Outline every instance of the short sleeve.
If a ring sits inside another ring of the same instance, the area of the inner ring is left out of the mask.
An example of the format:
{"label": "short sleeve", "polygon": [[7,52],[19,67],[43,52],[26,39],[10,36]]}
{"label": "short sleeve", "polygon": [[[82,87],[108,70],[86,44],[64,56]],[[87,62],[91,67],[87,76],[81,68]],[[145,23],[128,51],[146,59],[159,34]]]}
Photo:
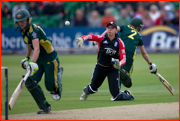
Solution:
{"label": "short sleeve", "polygon": [[39,36],[40,36],[38,31],[34,31],[29,34],[31,40],[39,38]]}
{"label": "short sleeve", "polygon": [[122,32],[124,28],[124,25],[119,26],[120,28],[120,32]]}
{"label": "short sleeve", "polygon": [[142,40],[142,36],[141,38],[140,36],[138,46],[143,46],[144,45]]}

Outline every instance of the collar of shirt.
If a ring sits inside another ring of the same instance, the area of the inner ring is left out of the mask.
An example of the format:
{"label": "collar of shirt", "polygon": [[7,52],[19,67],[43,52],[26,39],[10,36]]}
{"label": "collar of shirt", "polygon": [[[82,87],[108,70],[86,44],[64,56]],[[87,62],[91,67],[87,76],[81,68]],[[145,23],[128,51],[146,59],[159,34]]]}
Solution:
{"label": "collar of shirt", "polygon": [[[119,34],[117,32],[115,36],[115,38],[111,41],[116,40],[119,38]],[[108,40],[110,40],[108,36],[106,33],[105,38],[108,38]]]}

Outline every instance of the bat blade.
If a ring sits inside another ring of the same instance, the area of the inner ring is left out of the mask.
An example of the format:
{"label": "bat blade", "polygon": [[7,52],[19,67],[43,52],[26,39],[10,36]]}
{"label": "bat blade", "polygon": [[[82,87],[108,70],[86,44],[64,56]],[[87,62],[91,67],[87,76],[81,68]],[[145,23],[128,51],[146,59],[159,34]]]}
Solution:
{"label": "bat blade", "polygon": [[168,81],[163,78],[159,73],[156,73],[156,74],[158,78],[165,87],[169,90],[172,95],[174,95],[174,89],[172,87],[168,82]]}
{"label": "bat blade", "polygon": [[9,103],[9,109],[11,110],[20,93],[23,87],[25,82],[24,81],[23,79],[22,79],[16,88],[11,97]]}
{"label": "bat blade", "polygon": [[21,91],[25,84],[25,82],[30,74],[30,70],[27,70],[27,72],[25,76],[20,82],[13,93],[10,99],[9,104],[9,110],[12,110],[13,106],[19,95]]}

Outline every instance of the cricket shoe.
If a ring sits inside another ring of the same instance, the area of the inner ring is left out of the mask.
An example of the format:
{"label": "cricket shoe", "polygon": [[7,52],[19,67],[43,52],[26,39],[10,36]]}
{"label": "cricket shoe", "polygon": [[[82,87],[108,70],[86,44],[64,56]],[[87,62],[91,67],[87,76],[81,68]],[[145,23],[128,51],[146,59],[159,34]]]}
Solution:
{"label": "cricket shoe", "polygon": [[123,92],[125,93],[132,96],[133,97],[129,100],[134,100],[134,97],[131,92],[132,91],[126,90]]}
{"label": "cricket shoe", "polygon": [[60,95],[55,93],[51,93],[52,98],[57,101],[58,100],[60,100],[61,96]]}
{"label": "cricket shoe", "polygon": [[127,90],[126,90],[123,92],[129,95],[132,95],[131,91]]}
{"label": "cricket shoe", "polygon": [[51,105],[50,107],[49,105],[48,110],[46,113],[42,108],[41,110],[36,113],[39,114],[51,114],[52,112]]}
{"label": "cricket shoe", "polygon": [[88,94],[87,95],[84,91],[80,98],[81,101],[87,100]]}

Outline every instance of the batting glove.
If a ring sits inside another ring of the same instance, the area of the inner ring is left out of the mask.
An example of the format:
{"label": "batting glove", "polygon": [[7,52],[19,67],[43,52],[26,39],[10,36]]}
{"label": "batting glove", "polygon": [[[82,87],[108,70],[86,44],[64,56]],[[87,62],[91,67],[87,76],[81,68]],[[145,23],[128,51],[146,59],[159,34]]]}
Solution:
{"label": "batting glove", "polygon": [[78,50],[81,46],[82,47],[84,40],[84,39],[80,37],[75,39],[78,41],[76,41],[78,44]]}
{"label": "batting glove", "polygon": [[28,68],[29,62],[30,57],[26,57],[26,58],[21,60],[21,65],[22,69],[26,70],[27,66]]}
{"label": "batting glove", "polygon": [[34,75],[38,70],[39,69],[37,64],[33,62],[29,62],[30,69],[31,71],[31,75]]}
{"label": "batting glove", "polygon": [[157,70],[157,68],[155,64],[153,63],[149,63],[149,72],[153,74],[156,74]]}
{"label": "batting glove", "polygon": [[120,64],[119,59],[117,59],[111,58],[111,63],[115,69],[119,69],[121,66],[121,62]]}

